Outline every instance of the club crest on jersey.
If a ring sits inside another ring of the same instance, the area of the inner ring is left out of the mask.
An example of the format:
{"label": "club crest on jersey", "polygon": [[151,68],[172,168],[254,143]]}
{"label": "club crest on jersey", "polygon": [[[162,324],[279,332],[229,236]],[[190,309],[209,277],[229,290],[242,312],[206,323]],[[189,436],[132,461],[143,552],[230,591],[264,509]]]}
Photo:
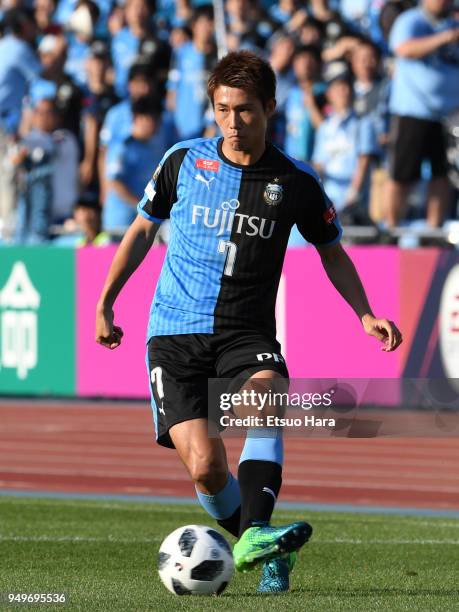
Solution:
{"label": "club crest on jersey", "polygon": [[324,219],[327,224],[330,224],[336,219],[337,215],[335,207],[331,203],[330,207],[327,208],[323,214]]}
{"label": "club crest on jersey", "polygon": [[283,187],[278,182],[277,177],[273,182],[266,185],[265,190],[263,195],[265,203],[271,206],[276,206],[280,204],[283,198]]}

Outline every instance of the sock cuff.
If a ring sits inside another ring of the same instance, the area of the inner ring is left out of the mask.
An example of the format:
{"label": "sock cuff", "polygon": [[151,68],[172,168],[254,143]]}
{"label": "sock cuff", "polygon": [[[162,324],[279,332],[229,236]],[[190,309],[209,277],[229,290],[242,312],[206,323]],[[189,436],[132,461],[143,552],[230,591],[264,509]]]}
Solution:
{"label": "sock cuff", "polygon": [[278,428],[264,428],[259,431],[263,432],[261,436],[256,429],[249,429],[247,435],[243,449],[240,458],[240,464],[245,461],[250,460],[268,461],[283,465],[283,443],[282,430]]}
{"label": "sock cuff", "polygon": [[238,482],[230,472],[227,481],[223,489],[214,495],[209,495],[201,492],[195,487],[198,499],[201,505],[209,515],[218,520],[225,519],[231,517],[240,505],[241,501],[240,495],[240,491]]}

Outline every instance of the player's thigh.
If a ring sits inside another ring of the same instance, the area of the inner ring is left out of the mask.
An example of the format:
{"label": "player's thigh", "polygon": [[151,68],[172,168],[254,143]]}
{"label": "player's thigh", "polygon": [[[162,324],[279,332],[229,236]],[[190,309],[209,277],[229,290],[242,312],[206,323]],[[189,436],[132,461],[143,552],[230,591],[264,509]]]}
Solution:
{"label": "player's thigh", "polygon": [[243,397],[247,398],[242,407],[238,406],[232,409],[237,416],[242,417],[250,415],[256,417],[263,418],[263,422],[266,424],[266,417],[283,417],[288,403],[288,397],[289,381],[285,374],[275,370],[264,369],[253,372],[241,386],[238,393]]}
{"label": "player's thigh", "polygon": [[185,422],[208,418],[208,378],[215,374],[207,355],[207,348],[204,338],[184,335],[180,336],[161,336],[152,338],[148,344],[148,364],[153,413],[158,444],[174,449],[174,445],[169,432],[173,426]]}
{"label": "player's thigh", "polygon": [[217,363],[218,376],[228,381],[230,392],[241,396],[242,400],[238,406],[233,405],[233,411],[238,417],[253,416],[265,416],[269,415],[282,416],[287,402],[281,400],[287,397],[289,382],[289,373],[279,344],[276,339],[258,332],[244,332],[224,335],[222,346]]}

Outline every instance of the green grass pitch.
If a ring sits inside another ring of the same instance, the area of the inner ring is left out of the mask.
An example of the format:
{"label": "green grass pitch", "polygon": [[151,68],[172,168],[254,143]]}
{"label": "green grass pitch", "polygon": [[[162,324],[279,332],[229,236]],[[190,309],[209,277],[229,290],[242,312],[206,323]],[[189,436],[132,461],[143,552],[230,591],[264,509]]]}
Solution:
{"label": "green grass pitch", "polygon": [[160,582],[156,572],[157,551],[163,538],[176,527],[187,524],[213,524],[197,506],[163,505],[117,501],[96,501],[0,497],[0,592],[22,592],[35,593],[66,592],[70,603],[61,606],[0,604],[0,608],[15,610],[32,607],[36,609],[131,611],[224,610],[245,611],[290,610],[298,611],[371,610],[459,610],[459,520],[441,518],[373,515],[278,510],[272,522],[278,524],[299,519],[309,520],[316,530],[310,542],[304,547],[292,577],[291,593],[275,596],[260,596],[255,593],[260,571],[236,576],[221,597],[177,597],[167,592]]}

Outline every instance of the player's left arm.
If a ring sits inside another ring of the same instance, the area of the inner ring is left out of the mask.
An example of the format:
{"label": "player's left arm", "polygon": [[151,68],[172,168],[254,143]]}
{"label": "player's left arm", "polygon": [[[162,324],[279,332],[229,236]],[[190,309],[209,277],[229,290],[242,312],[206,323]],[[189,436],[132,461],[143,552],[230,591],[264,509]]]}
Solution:
{"label": "player's left arm", "polygon": [[393,351],[402,343],[402,335],[393,321],[375,317],[370,306],[361,280],[353,263],[339,242],[331,245],[315,245],[321,258],[322,264],[332,284],[353,309],[359,318],[366,333],[378,339],[384,344],[382,350],[388,352]]}

